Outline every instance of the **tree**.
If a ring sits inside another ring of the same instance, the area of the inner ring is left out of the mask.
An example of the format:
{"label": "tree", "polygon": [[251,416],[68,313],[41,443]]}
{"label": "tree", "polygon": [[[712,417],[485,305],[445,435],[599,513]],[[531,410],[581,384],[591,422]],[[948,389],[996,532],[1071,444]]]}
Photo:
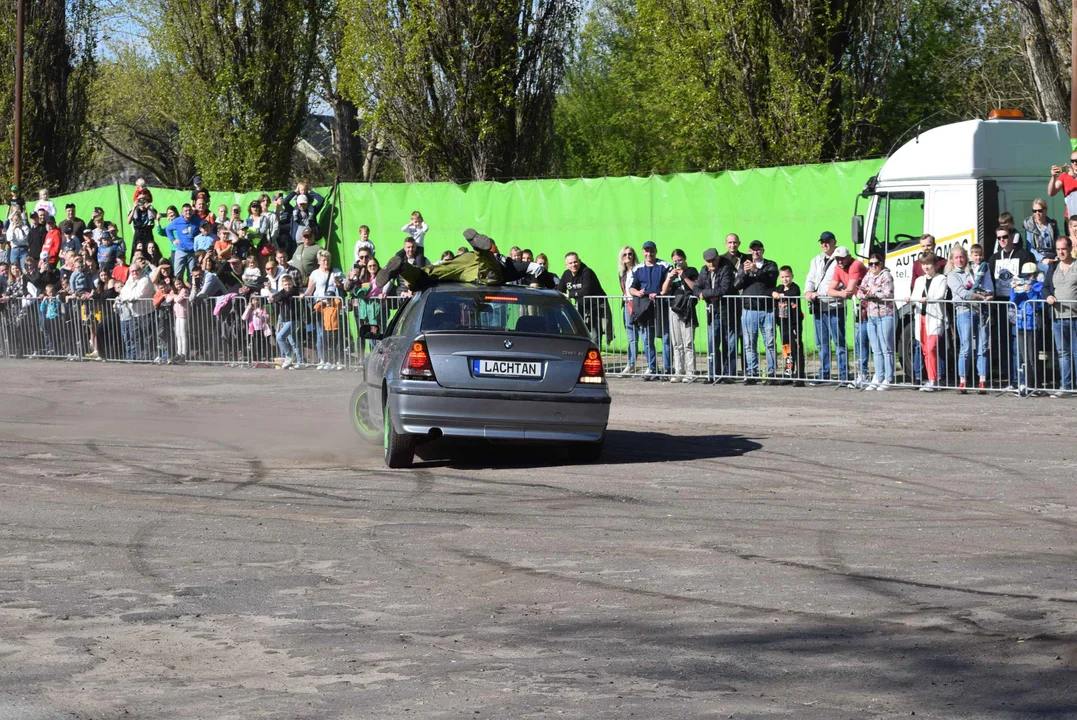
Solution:
{"label": "tree", "polygon": [[[98,8],[93,0],[27,0],[24,11],[25,35],[22,158],[22,181],[24,186],[47,186],[55,192],[74,190],[82,181],[91,148],[87,140],[88,89],[97,69]],[[8,69],[14,66],[14,2],[5,6],[3,24],[4,42],[0,44],[0,55]],[[8,119],[13,116],[14,89],[13,76],[9,71],[0,84],[0,110]],[[0,125],[0,161],[10,166],[13,161],[13,127],[8,121]]]}
{"label": "tree", "polygon": [[307,113],[314,85],[317,44],[325,9],[319,0],[149,0],[151,37],[158,61],[174,75],[174,108],[182,144],[210,186],[235,190],[286,185],[290,178],[293,147]]}
{"label": "tree", "polygon": [[575,0],[397,0],[389,4],[373,0],[340,0],[347,17],[340,64],[346,95],[366,113],[402,167],[408,181],[463,178],[480,180],[500,177],[544,175],[551,169],[554,155],[553,118],[555,95],[564,71],[564,61],[578,9]]}
{"label": "tree", "polygon": [[92,89],[91,129],[97,141],[115,155],[134,164],[143,172],[153,176],[167,186],[181,187],[189,183],[195,168],[194,159],[182,144],[180,133],[181,111],[177,106],[175,88],[183,78],[161,63],[148,63],[135,50],[128,48],[120,52],[114,59],[102,64],[98,78]]}
{"label": "tree", "polygon": [[555,111],[555,134],[558,141],[557,173],[569,176],[616,175],[673,171],[683,166],[684,160],[659,141],[656,128],[668,125],[667,106],[649,92],[657,81],[639,34],[634,0],[599,0],[592,5],[578,43],[570,59]]}

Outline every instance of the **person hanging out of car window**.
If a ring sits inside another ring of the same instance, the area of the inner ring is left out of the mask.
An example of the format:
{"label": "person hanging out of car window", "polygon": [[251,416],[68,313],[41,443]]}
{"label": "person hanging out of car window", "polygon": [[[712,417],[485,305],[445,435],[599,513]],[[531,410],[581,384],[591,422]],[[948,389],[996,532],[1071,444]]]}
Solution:
{"label": "person hanging out of car window", "polygon": [[511,260],[495,253],[496,247],[492,239],[470,228],[462,234],[474,250],[445,262],[419,269],[399,256],[392,257],[375,277],[375,284],[384,288],[394,279],[398,277],[404,280],[410,290],[417,291],[441,282],[461,282],[492,286],[502,285],[523,278],[533,278],[551,289],[554,285],[554,279],[541,264]]}

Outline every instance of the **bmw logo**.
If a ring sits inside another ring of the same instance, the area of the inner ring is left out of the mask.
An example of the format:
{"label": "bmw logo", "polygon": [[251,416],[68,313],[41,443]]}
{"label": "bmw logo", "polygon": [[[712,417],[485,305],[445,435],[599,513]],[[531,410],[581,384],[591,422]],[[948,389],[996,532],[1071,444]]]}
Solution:
{"label": "bmw logo", "polygon": [[510,349],[514,346],[511,340],[505,340],[504,342],[504,346],[506,349]]}

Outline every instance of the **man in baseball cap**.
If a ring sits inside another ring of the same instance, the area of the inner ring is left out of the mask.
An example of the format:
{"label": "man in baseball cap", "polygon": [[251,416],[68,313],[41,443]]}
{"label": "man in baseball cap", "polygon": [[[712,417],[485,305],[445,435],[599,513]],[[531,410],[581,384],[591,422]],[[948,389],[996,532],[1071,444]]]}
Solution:
{"label": "man in baseball cap", "polygon": [[805,280],[805,297],[809,302],[809,307],[813,317],[816,341],[819,353],[820,367],[819,378],[810,384],[817,385],[831,379],[831,344],[837,355],[839,381],[848,381],[848,357],[845,335],[846,330],[845,303],[838,298],[827,296],[827,289],[831,284],[838,265],[834,256],[837,245],[835,235],[829,231],[823,231],[818,240],[821,252],[812,259]]}
{"label": "man in baseball cap", "polygon": [[650,313],[646,309],[662,292],[662,288],[671,269],[670,263],[657,258],[657,247],[655,242],[648,240],[641,246],[645,261],[632,270],[629,294],[644,301],[633,306],[633,321],[639,323],[643,336],[645,355],[648,367],[642,379],[649,381],[658,379],[657,355],[655,345],[656,334],[661,333],[663,352],[663,373],[672,373],[672,355],[670,346],[666,306],[652,305]]}
{"label": "man in baseball cap", "polygon": [[708,321],[708,351],[709,375],[714,376],[727,376],[735,373],[736,336],[732,337],[733,356],[732,360],[728,351],[730,343],[730,333],[736,333],[735,310],[724,298],[732,293],[734,274],[733,265],[721,255],[716,248],[709,248],[703,252],[704,267],[700,271],[693,288],[694,293],[708,309],[706,314]]}

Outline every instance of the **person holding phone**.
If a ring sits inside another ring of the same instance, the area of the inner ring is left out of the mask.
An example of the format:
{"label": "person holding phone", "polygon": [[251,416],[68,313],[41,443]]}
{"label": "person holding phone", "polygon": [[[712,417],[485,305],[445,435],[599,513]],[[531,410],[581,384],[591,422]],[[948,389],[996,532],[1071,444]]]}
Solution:
{"label": "person holding phone", "polygon": [[1077,214],[1077,195],[1074,194],[1077,189],[1077,170],[1075,166],[1077,162],[1077,152],[1071,152],[1070,163],[1060,166],[1055,164],[1051,168],[1051,175],[1048,185],[1047,193],[1049,197],[1054,196],[1061,191],[1065,199],[1065,212],[1066,218]]}

